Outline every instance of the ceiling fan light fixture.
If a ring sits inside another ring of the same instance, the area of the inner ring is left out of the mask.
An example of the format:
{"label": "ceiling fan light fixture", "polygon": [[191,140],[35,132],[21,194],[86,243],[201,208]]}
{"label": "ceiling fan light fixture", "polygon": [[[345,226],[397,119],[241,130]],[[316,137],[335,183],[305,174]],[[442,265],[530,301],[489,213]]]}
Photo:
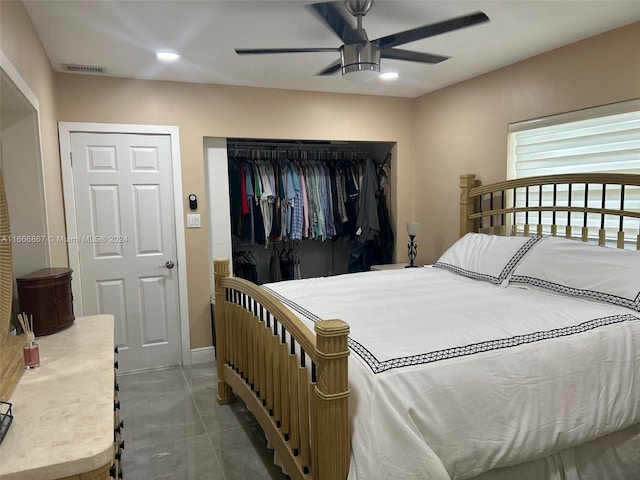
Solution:
{"label": "ceiling fan light fixture", "polygon": [[343,77],[353,82],[362,83],[374,80],[380,76],[380,67],[381,49],[377,44],[371,43],[355,44],[345,45],[340,49],[341,54],[342,72]]}
{"label": "ceiling fan light fixture", "polygon": [[398,72],[392,71],[385,71],[387,72],[382,72],[380,75],[380,79],[387,81],[392,81],[397,79],[399,75],[398,76]]}
{"label": "ceiling fan light fixture", "polygon": [[[376,71],[375,67],[377,66],[370,64],[359,64],[357,65],[351,65],[347,67],[343,68],[343,72],[342,74],[344,78],[355,83],[366,83],[379,78],[380,74],[379,69],[379,64]],[[366,68],[371,66],[371,69]]]}

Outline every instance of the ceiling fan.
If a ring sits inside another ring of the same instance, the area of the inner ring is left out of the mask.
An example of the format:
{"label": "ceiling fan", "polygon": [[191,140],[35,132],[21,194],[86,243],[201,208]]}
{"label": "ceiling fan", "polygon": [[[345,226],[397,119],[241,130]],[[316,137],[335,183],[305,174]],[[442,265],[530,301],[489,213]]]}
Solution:
{"label": "ceiling fan", "polygon": [[344,3],[348,12],[357,18],[357,27],[353,28],[349,19],[343,12],[340,5],[343,2],[326,2],[307,5],[344,43],[338,48],[282,48],[260,49],[235,49],[238,55],[322,52],[340,52],[340,58],[316,75],[329,75],[341,71],[342,75],[351,80],[362,82],[377,78],[380,73],[380,59],[384,58],[432,64],[442,62],[450,57],[399,49],[394,47],[458,29],[489,21],[489,17],[485,13],[479,12],[412,29],[371,40],[369,40],[361,21],[371,8],[373,0],[346,0]]}

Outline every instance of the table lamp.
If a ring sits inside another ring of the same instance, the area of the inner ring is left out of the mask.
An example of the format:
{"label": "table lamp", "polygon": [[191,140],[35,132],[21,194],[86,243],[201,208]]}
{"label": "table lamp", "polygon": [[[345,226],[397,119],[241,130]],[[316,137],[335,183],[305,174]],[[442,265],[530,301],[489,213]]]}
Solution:
{"label": "table lamp", "polygon": [[417,253],[417,245],[414,241],[416,235],[419,228],[420,224],[419,222],[407,222],[406,224],[407,230],[410,240],[408,244],[408,257],[411,263],[405,268],[418,267],[414,263]]}

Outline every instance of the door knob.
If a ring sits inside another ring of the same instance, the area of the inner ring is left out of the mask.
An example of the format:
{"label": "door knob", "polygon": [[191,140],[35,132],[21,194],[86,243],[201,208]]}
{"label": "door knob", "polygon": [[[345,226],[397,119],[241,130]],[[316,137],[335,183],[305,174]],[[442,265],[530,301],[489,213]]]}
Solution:
{"label": "door knob", "polygon": [[165,264],[160,266],[159,268],[165,268],[170,269],[174,268],[175,265],[173,261],[170,260],[165,263]]}

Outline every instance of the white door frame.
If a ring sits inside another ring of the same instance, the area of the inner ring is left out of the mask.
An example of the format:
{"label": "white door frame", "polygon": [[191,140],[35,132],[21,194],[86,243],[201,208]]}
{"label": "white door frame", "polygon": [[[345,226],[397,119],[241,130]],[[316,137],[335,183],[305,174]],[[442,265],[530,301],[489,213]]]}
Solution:
{"label": "white door frame", "polygon": [[[179,127],[175,126],[124,124],[110,124],[71,122],[59,122],[58,124],[66,224],[66,235],[68,239],[78,239],[76,218],[74,188],[71,161],[71,134],[76,132],[91,133],[114,133],[164,135],[170,135],[171,148],[174,200],[174,212],[176,237],[178,286],[179,296],[178,302],[181,339],[181,352],[182,364],[187,365],[191,364],[186,262],[186,251],[182,194],[181,165],[179,134]],[[81,300],[82,296],[79,259],[79,248],[77,242],[67,241],[69,265],[74,271],[72,278],[72,290],[77,293],[74,297],[74,312],[79,316],[83,315]]]}
{"label": "white door frame", "polygon": [[[33,109],[34,119],[33,131],[26,132],[27,138],[31,135],[36,148],[34,150],[35,156],[27,159],[27,161],[35,161],[38,174],[36,179],[31,179],[33,187],[38,190],[38,194],[41,198],[40,206],[41,210],[42,228],[42,232],[38,231],[33,233],[43,233],[48,235],[49,222],[47,206],[45,196],[45,172],[42,155],[42,145],[41,128],[39,106],[39,101],[37,97],[1,48],[0,49],[0,67],[9,80],[14,84],[17,91],[15,95],[19,97],[22,96],[24,101]],[[51,247],[50,242],[44,242],[43,250],[46,266],[51,266]],[[4,175],[5,185],[13,179],[9,176],[5,170]],[[13,266],[14,273],[17,271],[15,262]],[[0,167],[3,167],[3,161],[0,157]],[[20,274],[29,273],[26,270]]]}

